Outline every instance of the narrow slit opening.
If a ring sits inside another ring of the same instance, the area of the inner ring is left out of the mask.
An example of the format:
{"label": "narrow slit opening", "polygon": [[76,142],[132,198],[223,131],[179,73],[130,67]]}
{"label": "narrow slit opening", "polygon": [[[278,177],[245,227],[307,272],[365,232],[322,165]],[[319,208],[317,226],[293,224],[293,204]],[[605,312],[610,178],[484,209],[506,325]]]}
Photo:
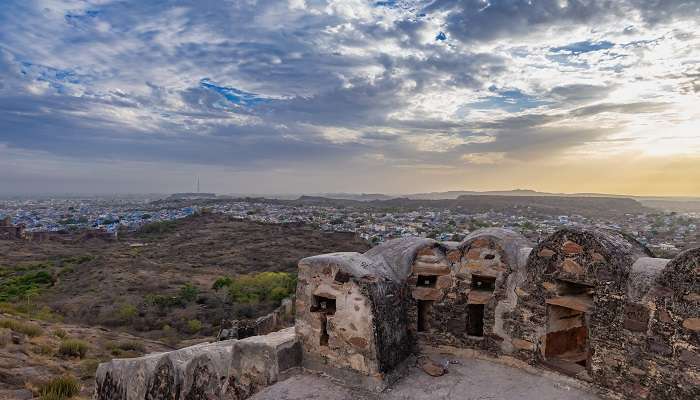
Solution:
{"label": "narrow slit opening", "polygon": [[430,310],[431,312],[432,301],[422,300],[418,300],[417,331],[420,332],[425,332],[429,330]]}
{"label": "narrow slit opening", "polygon": [[328,346],[329,336],[327,328],[327,323],[328,323],[327,319],[325,315],[323,315],[321,320],[322,328],[320,338],[320,342],[319,342],[321,346]]}
{"label": "narrow slit opening", "polygon": [[481,337],[483,336],[484,318],[484,304],[468,304],[468,319],[467,332],[469,336]]}

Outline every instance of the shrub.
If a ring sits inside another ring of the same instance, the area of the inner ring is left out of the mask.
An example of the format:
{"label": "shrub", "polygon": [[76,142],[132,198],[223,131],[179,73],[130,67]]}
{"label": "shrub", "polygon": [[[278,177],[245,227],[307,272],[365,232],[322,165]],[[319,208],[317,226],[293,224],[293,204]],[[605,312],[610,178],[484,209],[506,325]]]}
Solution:
{"label": "shrub", "polygon": [[159,222],[155,222],[146,224],[140,228],[140,232],[146,234],[162,234],[170,232],[174,230],[177,224],[177,221],[161,221]]}
{"label": "shrub", "polygon": [[82,361],[80,367],[81,373],[83,378],[91,378],[95,377],[95,373],[98,367],[100,362],[96,359],[87,359]]}
{"label": "shrub", "polygon": [[181,298],[177,296],[153,295],[147,295],[145,299],[147,303],[162,309],[183,305]]}
{"label": "shrub", "polygon": [[0,320],[0,328],[7,328],[12,330],[16,332],[22,333],[30,337],[35,337],[40,335],[44,332],[41,327],[35,324],[22,322],[20,321],[9,319]]}
{"label": "shrub", "polygon": [[43,270],[24,273],[21,275],[10,277],[0,284],[0,302],[24,300],[37,295],[40,289],[51,286],[54,282],[53,276],[48,272]]}
{"label": "shrub", "polygon": [[114,350],[129,351],[136,351],[142,353],[146,351],[145,347],[142,342],[135,340],[128,340],[115,343],[110,343],[108,347],[114,352]]}
{"label": "shrub", "polygon": [[0,328],[0,347],[3,347],[10,343],[11,343],[12,339],[11,330],[10,330],[6,328]]}
{"label": "shrub", "polygon": [[118,320],[125,322],[131,321],[138,313],[138,311],[136,307],[130,304],[123,304],[118,308],[117,312],[117,316]]}
{"label": "shrub", "polygon": [[42,343],[34,347],[32,351],[37,354],[46,355],[44,356],[49,356],[54,354],[54,349],[50,344],[46,343]]}
{"label": "shrub", "polygon": [[250,304],[267,301],[279,301],[284,298],[290,296],[296,290],[296,277],[292,274],[281,272],[264,272],[259,274],[249,275],[242,275],[235,278],[229,286],[229,295],[231,300],[237,303]]}
{"label": "shrub", "polygon": [[179,295],[178,297],[183,300],[184,303],[188,303],[193,301],[197,298],[198,292],[198,288],[193,285],[187,283],[180,288]]}
{"label": "shrub", "polygon": [[61,339],[65,339],[68,335],[66,331],[60,328],[58,328],[53,331],[54,336],[55,336]]}
{"label": "shrub", "polygon": [[62,341],[59,347],[58,352],[61,356],[69,357],[73,357],[84,358],[87,353],[88,349],[88,344],[82,340],[74,339],[67,339]]}
{"label": "shrub", "polygon": [[41,385],[39,389],[40,399],[43,400],[63,400],[68,399],[76,395],[80,392],[80,385],[77,379],[71,376],[62,376],[51,379],[49,382]]}
{"label": "shrub", "polygon": [[191,334],[197,333],[197,332],[201,330],[202,326],[202,324],[199,320],[193,319],[188,321],[187,320],[186,326],[187,332]]}
{"label": "shrub", "polygon": [[233,280],[229,277],[223,277],[217,279],[212,286],[212,289],[217,291],[225,287],[229,287],[233,282]]}
{"label": "shrub", "polygon": [[62,259],[63,264],[82,264],[93,260],[95,257],[91,255],[79,255],[81,256],[77,256],[67,257]]}

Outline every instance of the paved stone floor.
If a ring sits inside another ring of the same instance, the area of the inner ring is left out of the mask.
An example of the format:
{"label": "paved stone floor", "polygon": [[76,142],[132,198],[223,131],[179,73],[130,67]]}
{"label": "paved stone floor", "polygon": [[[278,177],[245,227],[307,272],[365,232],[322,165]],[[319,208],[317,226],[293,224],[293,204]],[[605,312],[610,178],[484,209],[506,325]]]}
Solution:
{"label": "paved stone floor", "polygon": [[311,374],[296,375],[285,381],[277,383],[254,396],[253,400],[293,400],[312,399],[335,400],[403,400],[413,399],[450,400],[454,399],[469,400],[601,400],[597,396],[572,385],[570,379],[550,373],[535,375],[519,369],[480,359],[457,359],[458,364],[449,364],[449,374],[439,377],[430,377],[417,367],[410,368],[409,375],[398,382],[389,390],[380,394],[366,393],[340,386],[325,378]]}

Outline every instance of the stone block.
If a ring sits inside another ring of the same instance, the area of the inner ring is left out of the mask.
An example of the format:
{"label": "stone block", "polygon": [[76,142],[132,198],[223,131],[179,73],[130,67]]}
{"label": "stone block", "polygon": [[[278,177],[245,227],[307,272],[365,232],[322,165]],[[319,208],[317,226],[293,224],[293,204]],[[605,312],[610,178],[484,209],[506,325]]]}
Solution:
{"label": "stone block", "polygon": [[600,254],[596,252],[593,252],[591,255],[592,260],[595,262],[606,262],[606,261],[605,257]]}
{"label": "stone block", "polygon": [[638,304],[626,304],[624,312],[625,317],[624,322],[624,328],[631,331],[640,332],[644,332],[648,329],[649,313],[649,309],[642,305]]}
{"label": "stone block", "polygon": [[444,276],[439,276],[436,283],[436,288],[441,289],[446,289],[451,287],[452,285],[452,277],[449,275],[442,275]]}
{"label": "stone block", "polygon": [[543,249],[539,251],[538,255],[539,257],[548,258],[554,255],[556,253],[552,250],[547,248],[543,248]]}
{"label": "stone block", "polygon": [[579,276],[583,275],[585,272],[584,268],[572,259],[568,258],[563,261],[562,268],[565,272],[572,275]]}
{"label": "stone block", "polygon": [[275,332],[262,336],[257,336],[238,341],[234,347],[233,359],[231,365],[231,375],[233,376],[237,392],[251,394],[262,388],[278,381],[282,373],[290,369],[301,365],[301,347],[298,341],[293,328],[288,328],[281,331]]}
{"label": "stone block", "polygon": [[467,252],[466,257],[469,260],[479,260],[481,255],[481,253],[480,249],[474,248],[472,248]]}
{"label": "stone block", "polygon": [[415,287],[412,292],[413,298],[419,300],[428,300],[437,301],[441,300],[443,296],[443,292],[439,289],[424,287]]}
{"label": "stone block", "polygon": [[680,359],[685,363],[696,367],[700,367],[700,354],[694,351],[683,349],[681,349],[679,355],[680,355]]}
{"label": "stone block", "polygon": [[488,239],[484,238],[479,238],[471,242],[471,248],[479,248],[488,247],[490,243],[490,241]]}
{"label": "stone block", "polygon": [[682,326],[686,329],[691,330],[696,332],[700,331],[700,318],[689,318],[684,320]]}
{"label": "stone block", "polygon": [[691,302],[700,302],[700,294],[698,293],[691,293],[683,297],[684,300]]}
{"label": "stone block", "polygon": [[468,295],[468,304],[486,304],[491,300],[493,296],[493,292],[488,291],[476,290],[471,290]]}
{"label": "stone block", "polygon": [[462,254],[460,250],[454,249],[450,250],[447,254],[447,260],[453,263],[455,263],[459,262],[462,256]]}
{"label": "stone block", "polygon": [[557,285],[555,283],[551,282],[544,282],[542,285],[545,290],[549,292],[556,292],[557,289]]}
{"label": "stone block", "polygon": [[513,347],[519,350],[533,351],[535,348],[535,344],[529,341],[521,339],[512,339],[512,343]]}
{"label": "stone block", "polygon": [[562,245],[562,249],[565,254],[570,255],[580,254],[583,250],[582,246],[572,241],[566,240]]}
{"label": "stone block", "polygon": [[416,261],[413,266],[413,274],[430,275],[445,275],[450,274],[450,269],[447,264],[439,263],[427,263],[419,261]]}

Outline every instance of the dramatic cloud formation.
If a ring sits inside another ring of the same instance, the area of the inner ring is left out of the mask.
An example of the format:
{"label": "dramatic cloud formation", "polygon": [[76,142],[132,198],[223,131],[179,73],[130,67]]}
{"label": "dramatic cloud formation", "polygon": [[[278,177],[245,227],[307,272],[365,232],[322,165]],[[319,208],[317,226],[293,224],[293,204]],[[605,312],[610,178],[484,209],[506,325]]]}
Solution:
{"label": "dramatic cloud formation", "polygon": [[208,191],[262,193],[342,191],[412,192],[457,189],[504,189],[523,187],[554,191],[700,195],[700,2],[693,0],[483,0],[385,1],[351,0],[88,1],[8,0],[0,10],[0,186],[0,192],[160,192],[188,190],[197,175]]}

